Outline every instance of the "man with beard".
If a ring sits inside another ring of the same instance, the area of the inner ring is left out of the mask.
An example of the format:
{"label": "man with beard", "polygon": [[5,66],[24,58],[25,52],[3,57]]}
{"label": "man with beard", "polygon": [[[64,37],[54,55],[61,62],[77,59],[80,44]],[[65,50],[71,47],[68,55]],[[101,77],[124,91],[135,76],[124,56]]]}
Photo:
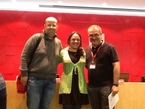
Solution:
{"label": "man with beard", "polygon": [[27,105],[28,109],[49,109],[53,95],[54,95],[56,83],[56,76],[58,61],[58,57],[60,52],[62,48],[62,46],[61,42],[57,37],[56,33],[58,25],[57,23],[57,19],[53,17],[49,17],[45,19],[44,29],[42,33],[37,33],[30,37],[26,43],[22,52],[21,57],[21,63],[20,67],[21,75],[21,81],[23,85],[27,87]]}
{"label": "man with beard", "polygon": [[88,81],[89,79],[88,86],[88,91],[92,108],[93,109],[109,109],[108,98],[109,94],[112,92],[113,95],[117,94],[119,90],[118,86],[118,82],[120,73],[120,67],[119,58],[116,50],[114,46],[111,44],[104,42],[102,38],[102,30],[100,26],[96,25],[93,25],[88,28],[88,34],[91,44],[91,45],[86,48],[86,66],[88,70]]}

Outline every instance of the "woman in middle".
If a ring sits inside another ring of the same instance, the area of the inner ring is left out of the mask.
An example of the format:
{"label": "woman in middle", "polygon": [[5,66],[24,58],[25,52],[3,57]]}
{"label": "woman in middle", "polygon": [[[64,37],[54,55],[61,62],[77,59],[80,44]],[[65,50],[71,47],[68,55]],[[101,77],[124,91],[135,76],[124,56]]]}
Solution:
{"label": "woman in middle", "polygon": [[81,109],[82,105],[88,104],[89,103],[88,96],[87,86],[84,74],[84,69],[85,65],[86,57],[84,50],[82,48],[82,40],[81,35],[77,32],[72,32],[69,36],[67,42],[68,46],[61,51],[59,59],[59,62],[63,63],[63,73],[61,79],[59,93],[59,104],[61,104],[63,105],[63,109]]}

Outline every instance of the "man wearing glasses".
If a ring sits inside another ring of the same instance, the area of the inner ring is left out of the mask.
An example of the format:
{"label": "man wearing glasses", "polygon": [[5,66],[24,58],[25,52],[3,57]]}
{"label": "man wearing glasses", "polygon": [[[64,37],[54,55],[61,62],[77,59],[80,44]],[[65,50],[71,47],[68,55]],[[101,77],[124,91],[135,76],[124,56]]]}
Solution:
{"label": "man wearing glasses", "polygon": [[96,25],[93,25],[88,28],[88,34],[91,44],[85,49],[86,53],[86,67],[88,70],[88,81],[89,79],[88,86],[88,91],[92,108],[93,109],[109,109],[108,98],[109,94],[112,92],[113,95],[117,94],[119,90],[118,86],[118,82],[120,73],[120,67],[119,58],[116,50],[114,46],[110,44],[103,41],[102,38],[102,30],[100,26]]}

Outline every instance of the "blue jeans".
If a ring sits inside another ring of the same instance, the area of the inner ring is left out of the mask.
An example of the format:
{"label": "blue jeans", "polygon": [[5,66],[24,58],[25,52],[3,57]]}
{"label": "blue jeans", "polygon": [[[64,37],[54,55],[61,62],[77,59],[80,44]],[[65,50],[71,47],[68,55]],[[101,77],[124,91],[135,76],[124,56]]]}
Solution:
{"label": "blue jeans", "polygon": [[94,87],[88,86],[88,92],[90,99],[90,101],[92,109],[109,109],[108,98],[108,97],[111,92],[111,85],[106,85],[108,86]]}
{"label": "blue jeans", "polygon": [[56,78],[44,79],[36,77],[29,77],[27,85],[27,105],[28,109],[49,109],[55,90],[56,84]]}

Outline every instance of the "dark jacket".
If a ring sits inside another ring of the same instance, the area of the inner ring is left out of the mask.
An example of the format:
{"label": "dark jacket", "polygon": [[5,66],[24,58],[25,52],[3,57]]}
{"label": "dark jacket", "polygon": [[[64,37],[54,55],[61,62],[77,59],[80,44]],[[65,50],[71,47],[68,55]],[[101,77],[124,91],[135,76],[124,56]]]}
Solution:
{"label": "dark jacket", "polygon": [[[21,63],[20,68],[21,72],[21,76],[32,76],[44,78],[52,78],[56,76],[58,61],[58,57],[60,52],[62,48],[61,42],[56,36],[52,39],[48,39],[50,38],[45,34],[40,35],[40,33],[36,33],[38,34],[35,34],[31,37],[30,37],[26,43],[22,52],[21,59]],[[30,64],[29,65],[30,58],[32,54],[32,52],[36,45],[38,40],[41,36],[42,37],[40,42],[34,54]]]}

